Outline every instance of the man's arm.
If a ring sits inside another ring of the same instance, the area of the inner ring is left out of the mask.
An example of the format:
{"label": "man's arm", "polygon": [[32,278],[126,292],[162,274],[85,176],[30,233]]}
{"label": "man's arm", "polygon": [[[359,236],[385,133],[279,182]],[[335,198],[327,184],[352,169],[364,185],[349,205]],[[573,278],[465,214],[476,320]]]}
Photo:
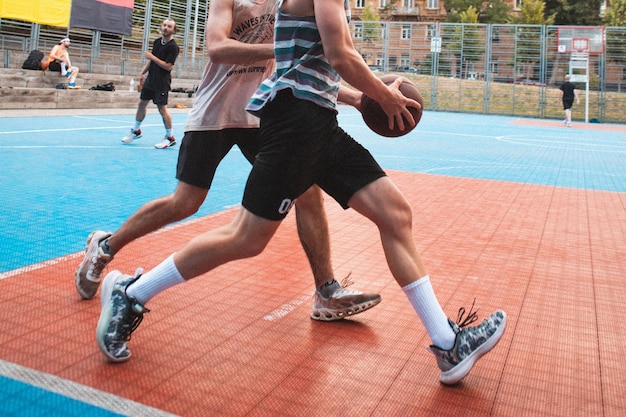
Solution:
{"label": "man's arm", "polygon": [[207,35],[208,53],[212,62],[222,64],[247,64],[269,59],[274,57],[272,43],[262,44],[247,44],[230,38],[230,35],[233,22],[233,8],[234,0],[212,0],[206,25]]}
{"label": "man's arm", "polygon": [[[145,52],[144,53],[144,57],[149,61],[153,61],[154,62],[160,67],[166,70],[167,71],[171,71],[175,64],[167,62],[155,56],[152,52],[147,51]],[[148,62],[146,67],[144,69],[143,73],[147,72],[149,67],[149,62]]]}
{"label": "man's arm", "polygon": [[340,102],[350,105],[354,107],[360,111],[361,107],[362,93],[359,91],[342,85],[340,87],[337,99]]}
{"label": "man's arm", "polygon": [[399,90],[400,80],[396,81],[388,87],[377,77],[371,71],[353,45],[348,23],[344,8],[344,0],[291,0],[292,5],[300,5],[306,2],[312,2],[318,27],[324,48],[324,52],[329,62],[347,83],[380,103],[389,119],[389,127],[393,128],[396,124],[399,128],[404,129],[403,115],[414,126],[414,119],[406,106],[420,108],[419,102],[406,98]]}
{"label": "man's arm", "polygon": [[71,65],[68,58],[67,53],[58,54],[60,49],[59,45],[55,45],[57,46],[53,47],[49,55],[51,59],[61,62],[65,63],[67,67],[70,67]]}

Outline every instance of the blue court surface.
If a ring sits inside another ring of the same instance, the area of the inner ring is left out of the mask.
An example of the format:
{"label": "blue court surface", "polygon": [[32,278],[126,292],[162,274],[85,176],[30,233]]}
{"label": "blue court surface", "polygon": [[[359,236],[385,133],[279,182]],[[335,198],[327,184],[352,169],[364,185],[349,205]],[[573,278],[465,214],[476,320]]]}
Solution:
{"label": "blue court surface", "polygon": [[[158,112],[150,112],[142,127],[145,136],[131,145],[124,145],[119,141],[132,124],[134,114],[100,114],[96,111],[77,114],[67,112],[47,116],[26,114],[0,118],[0,149],[2,193],[0,211],[0,280],[14,276],[22,271],[52,263],[83,250],[87,235],[94,229],[115,230],[144,203],[173,191],[176,185],[175,175],[178,147],[159,151],[152,146],[163,137],[163,126]],[[370,151],[385,169],[445,176],[624,193],[626,189],[626,125],[588,125],[576,122],[573,128],[564,128],[562,123],[506,117],[453,113],[426,112],[416,130],[405,137],[393,139],[382,138],[367,130],[356,110],[341,106],[339,116],[340,124]],[[45,374],[0,360],[0,416],[71,416],[168,415],[161,411]],[[221,164],[207,200],[195,219],[238,205],[250,166],[235,147]],[[181,140],[186,116],[185,111],[173,113],[175,136]]]}
{"label": "blue court surface", "polygon": [[[4,169],[0,173],[3,190],[3,202],[0,208],[0,249],[4,255],[0,261],[0,273],[24,267],[81,250],[88,232],[95,229],[114,230],[146,201],[171,193],[176,186],[175,173],[178,149],[155,150],[152,146],[164,136],[159,114],[149,114],[143,124],[144,137],[130,145],[123,145],[120,141],[134,119],[133,115],[88,115],[74,116],[65,114],[61,116],[0,118],[0,153]],[[418,128],[405,137],[389,139],[375,135],[366,128],[356,110],[342,106],[339,123],[369,150],[385,169],[494,180],[519,182],[620,192],[626,192],[626,130],[614,125],[614,130],[566,128],[554,121],[554,126],[515,123],[517,118],[451,113],[426,112]],[[235,147],[221,165],[208,198],[197,217],[238,205],[250,166]],[[187,113],[175,113],[173,117],[176,136],[181,138]]]}

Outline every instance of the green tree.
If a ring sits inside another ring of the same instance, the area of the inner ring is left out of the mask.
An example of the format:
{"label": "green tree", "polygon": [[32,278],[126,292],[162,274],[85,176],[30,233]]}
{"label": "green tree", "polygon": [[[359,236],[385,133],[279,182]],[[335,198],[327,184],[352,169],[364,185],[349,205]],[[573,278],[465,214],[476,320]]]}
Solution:
{"label": "green tree", "polygon": [[474,71],[474,63],[478,62],[484,58],[485,49],[484,47],[485,43],[484,39],[481,35],[483,29],[478,24],[479,15],[478,11],[471,5],[466,11],[461,13],[461,23],[465,23],[462,46],[463,52],[463,63],[465,66],[465,76],[467,77],[469,72]]}
{"label": "green tree", "polygon": [[516,31],[516,67],[528,78],[535,78],[537,66],[540,59],[541,37],[541,29],[540,25],[553,25],[556,15],[554,13],[546,18],[545,13],[546,6],[544,1],[540,0],[524,0],[521,7],[520,13],[510,19],[511,23],[520,24]]}
{"label": "green tree", "polygon": [[447,21],[455,23],[461,22],[461,13],[466,13],[470,6],[476,10],[478,17],[478,23],[506,23],[512,9],[508,4],[501,0],[488,1],[478,0],[445,0],[445,6],[447,14]]}
{"label": "green tree", "polygon": [[626,26],[626,0],[611,0],[606,10],[603,18],[603,22],[608,26]]}
{"label": "green tree", "polygon": [[606,34],[605,55],[607,60],[623,65],[626,60],[623,52],[626,47],[626,22],[626,0],[612,0],[607,8],[603,17],[603,22],[610,27],[606,29]]}
{"label": "green tree", "polygon": [[549,15],[555,14],[555,24],[560,25],[597,25],[601,24],[600,11],[602,0],[545,0],[546,9],[545,12]]}
{"label": "green tree", "polygon": [[459,14],[461,23],[479,23],[479,19],[478,21],[479,15],[478,10],[473,6],[469,6],[467,10],[462,12]]}
{"label": "green tree", "polygon": [[382,26],[379,22],[380,22],[380,16],[377,10],[368,4],[363,10],[362,20],[364,21],[363,28],[363,38],[366,42],[371,43],[380,40],[382,37]]}
{"label": "green tree", "polygon": [[546,18],[545,13],[546,5],[544,1],[540,0],[524,0],[521,7],[520,14],[510,19],[510,23],[525,24],[531,24],[550,25],[554,24],[556,16],[556,12]]}
{"label": "green tree", "polygon": [[458,14],[459,24],[447,26],[450,30],[444,30],[442,38],[442,44],[445,45],[446,51],[455,58],[456,75],[463,78],[468,76],[468,72],[472,72],[473,63],[480,61],[484,56],[484,39],[482,35],[482,26],[478,24],[479,16],[479,12],[475,7],[470,5],[466,10]]}

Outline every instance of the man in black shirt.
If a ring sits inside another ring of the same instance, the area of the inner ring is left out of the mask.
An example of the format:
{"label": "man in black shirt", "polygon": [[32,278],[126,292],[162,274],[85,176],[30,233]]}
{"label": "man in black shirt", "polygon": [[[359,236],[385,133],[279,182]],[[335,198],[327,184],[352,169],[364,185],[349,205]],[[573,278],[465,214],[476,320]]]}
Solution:
{"label": "man in black shirt", "polygon": [[559,88],[561,92],[561,99],[563,106],[565,117],[564,123],[567,127],[571,127],[571,111],[573,104],[575,98],[576,104],[580,104],[579,96],[574,84],[570,82],[571,76],[566,74],[565,81]]}
{"label": "man in black shirt", "polygon": [[171,72],[179,52],[179,48],[173,36],[176,31],[176,23],[172,18],[166,18],[161,25],[161,32],[162,36],[154,41],[152,51],[143,53],[147,61],[140,75],[140,82],[141,92],[136,117],[135,125],[126,136],[122,137],[122,142],[127,144],[142,137],[140,126],[146,115],[146,107],[151,99],[156,105],[162,117],[166,132],[163,140],[154,146],[159,149],[164,149],[176,145],[172,127],[172,119],[167,107],[171,80]]}

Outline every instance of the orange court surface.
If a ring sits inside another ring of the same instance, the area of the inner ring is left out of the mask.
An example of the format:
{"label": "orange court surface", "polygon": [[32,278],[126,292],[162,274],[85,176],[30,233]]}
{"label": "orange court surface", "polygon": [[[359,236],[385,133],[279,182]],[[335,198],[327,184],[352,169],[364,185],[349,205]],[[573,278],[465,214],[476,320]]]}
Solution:
{"label": "orange court surface", "polygon": [[[0,211],[2,258],[28,258],[22,263],[6,264],[0,278],[0,416],[383,416],[551,416],[626,416],[626,139],[626,127],[616,125],[614,130],[567,128],[511,118],[426,112],[412,139],[383,139],[371,136],[356,115],[342,108],[339,122],[371,151],[412,205],[415,238],[443,310],[455,321],[459,308],[475,304],[480,321],[498,308],[508,313],[507,329],[498,345],[478,362],[468,376],[455,387],[441,386],[434,356],[424,348],[431,343],[415,312],[388,270],[375,225],[351,210],[344,211],[326,195],[335,278],[347,277],[353,288],[382,294],[382,303],[370,310],[337,323],[310,320],[314,280],[297,236],[294,212],[287,217],[262,255],[228,264],[197,279],[171,289],[151,300],[144,320],[128,344],[134,356],[124,364],[107,363],[95,343],[95,329],[100,311],[100,298],[83,302],[74,289],[73,278],[87,234],[97,228],[113,229],[153,195],[137,195],[134,189],[155,188],[155,197],[172,191],[177,150],[156,151],[149,141],[131,148],[118,143],[133,117],[125,114],[105,126],[114,116],[102,116],[94,126],[94,137],[50,151],[72,163],[51,174],[60,184],[6,191]],[[131,275],[137,267],[152,268],[199,233],[225,224],[233,218],[249,166],[237,160],[243,173],[225,175],[238,183],[236,190],[218,178],[208,200],[230,192],[235,195],[222,206],[139,239],[119,253],[105,272],[118,269]],[[54,165],[55,157],[41,154],[37,128],[17,118],[0,120],[0,143],[9,165],[20,158],[39,171],[35,158],[47,157],[45,165]],[[36,240],[44,241],[57,220],[61,223],[50,246],[60,247],[60,253],[25,256]],[[97,204],[119,215],[112,220],[102,214],[80,212],[97,196]],[[37,194],[43,205],[30,210],[19,200],[24,193]],[[19,131],[34,141],[28,149],[8,143]],[[159,185],[150,166],[158,164],[166,185]],[[156,138],[161,132],[159,116],[151,113]],[[95,189],[84,186],[104,177],[107,183]],[[42,210],[42,227],[28,229]],[[29,242],[20,247],[16,234],[28,234]],[[184,113],[175,117],[181,139]],[[78,186],[83,203],[70,193]],[[45,193],[53,188],[56,199]]]}

